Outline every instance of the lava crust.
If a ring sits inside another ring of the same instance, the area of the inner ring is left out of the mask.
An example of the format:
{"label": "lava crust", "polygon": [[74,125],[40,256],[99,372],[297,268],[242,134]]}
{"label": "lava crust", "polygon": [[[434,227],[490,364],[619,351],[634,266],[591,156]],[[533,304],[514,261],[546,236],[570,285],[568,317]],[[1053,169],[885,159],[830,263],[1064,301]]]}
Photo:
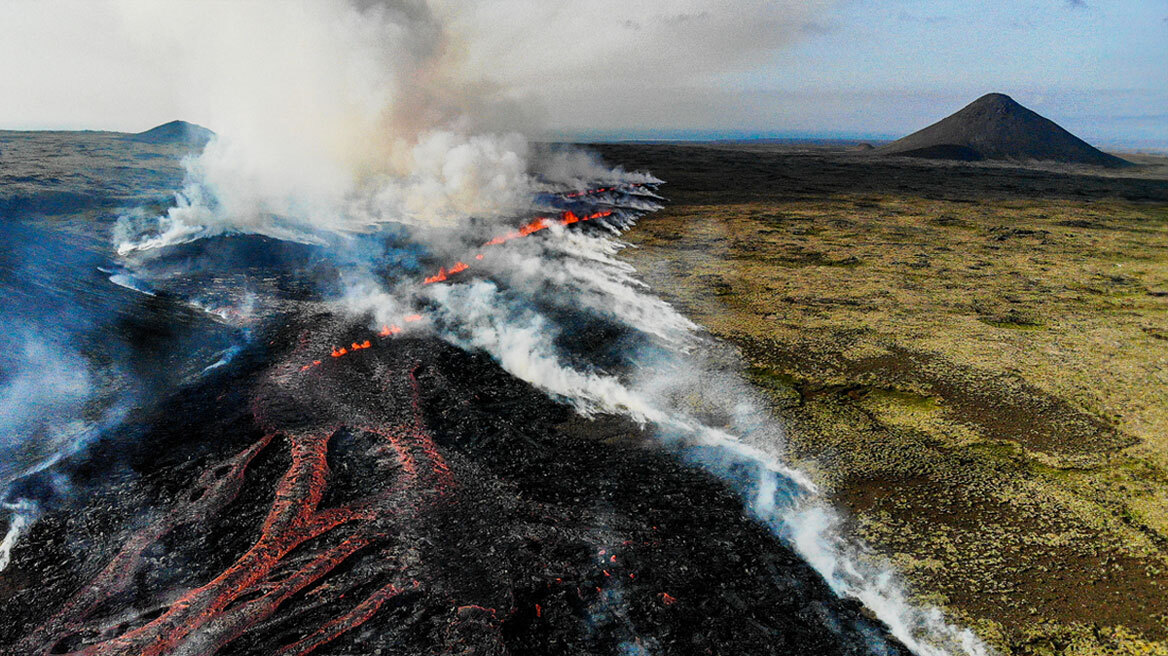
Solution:
{"label": "lava crust", "polygon": [[[595,654],[811,654],[908,653],[854,602],[837,599],[813,570],[764,528],[744,516],[741,501],[712,476],[690,467],[645,438],[644,429],[615,418],[591,421],[508,374],[483,354],[467,353],[434,338],[399,337],[302,371],[305,358],[365,332],[327,314],[300,319],[256,343],[294,346],[254,348],[228,367],[142,418],[140,439],[100,445],[73,478],[90,492],[73,505],[46,515],[17,548],[0,584],[0,602],[8,611],[0,636],[5,654]],[[611,439],[592,438],[601,424]]]}

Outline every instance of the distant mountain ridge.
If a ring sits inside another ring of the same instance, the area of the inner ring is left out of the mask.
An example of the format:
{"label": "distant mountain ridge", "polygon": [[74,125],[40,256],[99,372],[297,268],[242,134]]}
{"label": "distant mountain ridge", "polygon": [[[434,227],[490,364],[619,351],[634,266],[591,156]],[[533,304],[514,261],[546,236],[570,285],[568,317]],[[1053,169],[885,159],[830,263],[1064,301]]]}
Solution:
{"label": "distant mountain ridge", "polygon": [[126,138],[135,141],[158,144],[186,144],[194,146],[203,146],[215,136],[214,132],[199,125],[180,120],[176,120],[155,127],[146,131],[130,135]]}
{"label": "distant mountain ridge", "polygon": [[1032,160],[1082,164],[1110,167],[1129,166],[1130,162],[1100,151],[1048,119],[1021,105],[1005,94],[992,93],[983,96],[947,118],[898,140],[872,150],[875,154],[969,161],[988,159],[997,160]]}

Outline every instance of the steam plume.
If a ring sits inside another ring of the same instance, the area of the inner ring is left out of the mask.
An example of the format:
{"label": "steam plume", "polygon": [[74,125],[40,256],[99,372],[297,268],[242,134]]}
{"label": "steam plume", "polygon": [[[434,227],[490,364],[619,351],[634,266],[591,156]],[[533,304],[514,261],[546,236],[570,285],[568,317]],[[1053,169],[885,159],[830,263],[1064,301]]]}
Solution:
{"label": "steam plume", "polygon": [[220,137],[188,165],[189,179],[176,207],[157,220],[124,220],[119,249],[124,254],[226,232],[250,232],[299,241],[320,241],[320,231],[364,231],[387,222],[450,226],[469,217],[502,217],[530,205],[532,193],[550,184],[570,183],[584,177],[586,161],[574,156],[551,156],[529,143],[543,117],[599,110],[607,100],[601,89],[619,87],[623,97],[642,89],[654,94],[654,80],[686,78],[699,85],[734,67],[766,59],[830,3],[752,0],[736,4],[732,11],[708,0],[684,0],[664,6],[650,0],[599,0],[586,7],[533,0],[485,1],[418,0],[210,3],[120,1],[128,33],[150,57],[174,63],[174,94],[191,115],[218,131]]}

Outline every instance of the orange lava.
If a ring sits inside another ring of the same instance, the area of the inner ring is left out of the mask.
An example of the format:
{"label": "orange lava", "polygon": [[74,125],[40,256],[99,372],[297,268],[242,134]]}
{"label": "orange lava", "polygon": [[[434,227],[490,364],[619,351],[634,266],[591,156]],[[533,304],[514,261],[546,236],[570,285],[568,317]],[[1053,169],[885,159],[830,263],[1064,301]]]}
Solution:
{"label": "orange lava", "polygon": [[546,217],[540,217],[512,232],[494,238],[485,243],[484,246],[490,246],[499,245],[515,239],[522,238],[549,228],[555,224],[566,226],[583,221],[587,221],[612,216],[614,211],[608,210],[603,210],[581,217],[570,211],[564,211],[556,221]]}
{"label": "orange lava", "polygon": [[[330,621],[312,634],[275,652],[275,656],[303,656],[312,652],[344,633],[372,618],[384,603],[402,592],[397,586],[390,584],[380,589],[349,612]],[[417,587],[416,581],[412,587]]]}
{"label": "orange lava", "polygon": [[[612,216],[614,212],[610,210],[601,210],[585,216],[580,216],[570,211],[563,211],[556,220],[546,217],[539,217],[512,232],[492,239],[484,244],[484,247],[500,245],[512,240],[522,238],[549,228],[556,224],[565,226]],[[470,265],[461,260],[449,267],[440,267],[438,272],[423,279],[423,286],[448,281],[450,277],[471,269]],[[334,358],[339,358],[360,350],[371,348],[370,339],[359,344],[355,342],[348,347],[334,347],[330,354]],[[403,331],[395,324],[385,326],[377,333],[377,337],[388,338],[397,335]],[[564,197],[575,197],[611,191],[617,187],[608,187],[567,194]],[[403,324],[423,320],[422,314],[413,314],[403,318]],[[321,360],[316,360],[299,368],[300,372],[306,372],[321,364]],[[486,255],[480,253],[475,255],[475,260],[482,261]],[[638,187],[644,185],[630,184],[625,187]]]}
{"label": "orange lava", "polygon": [[[73,656],[161,656],[196,647],[198,653],[213,654],[274,615],[289,600],[331,573],[355,554],[389,540],[384,520],[417,512],[455,488],[454,476],[422,421],[417,379],[409,374],[415,416],[410,424],[390,427],[370,426],[356,429],[383,438],[397,458],[396,482],[385,490],[341,506],[320,508],[329,479],[328,448],[340,425],[322,432],[302,433],[271,432],[237,456],[209,470],[169,513],[132,535],[113,559],[51,618],[21,641],[17,654],[62,654],[58,646],[69,636],[88,633],[96,610],[107,600],[126,591],[140,577],[145,551],[179,526],[206,524],[236,498],[244,484],[247,465],[279,435],[286,437],[292,461],[274,490],[274,499],[254,543],[222,572],[172,601],[162,614],[112,637],[103,638],[69,653]],[[302,656],[315,650],[372,618],[387,601],[403,592],[398,582],[390,582],[313,631],[311,626],[300,640],[272,652],[285,656]],[[343,599],[347,589],[323,586],[312,593]],[[401,493],[413,501],[403,506]]]}

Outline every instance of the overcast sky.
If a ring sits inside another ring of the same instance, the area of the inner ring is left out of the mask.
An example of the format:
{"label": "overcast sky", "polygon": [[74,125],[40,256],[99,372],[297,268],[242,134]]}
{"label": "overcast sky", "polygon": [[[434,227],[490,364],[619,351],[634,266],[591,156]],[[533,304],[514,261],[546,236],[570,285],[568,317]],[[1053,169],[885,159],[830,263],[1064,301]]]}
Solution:
{"label": "overcast sky", "polygon": [[[465,61],[464,80],[494,84],[495,95],[526,105],[544,128],[558,134],[633,136],[742,133],[898,136],[943,117],[988,91],[1004,92],[1094,143],[1110,146],[1168,148],[1168,0],[672,0],[430,0],[429,6]],[[205,30],[177,49],[158,39],[183,40],[186,22],[205,13],[206,3],[117,0],[87,2],[0,0],[0,129],[83,128],[137,131],[177,117],[211,124],[216,112],[200,98],[199,80],[234,74],[220,56],[211,73],[188,60],[216,44]],[[217,4],[217,19],[230,33],[231,5]],[[259,3],[269,11],[288,11],[289,2]],[[264,38],[279,38],[280,23],[272,21]],[[423,0],[398,0],[395,4],[415,5]]]}

